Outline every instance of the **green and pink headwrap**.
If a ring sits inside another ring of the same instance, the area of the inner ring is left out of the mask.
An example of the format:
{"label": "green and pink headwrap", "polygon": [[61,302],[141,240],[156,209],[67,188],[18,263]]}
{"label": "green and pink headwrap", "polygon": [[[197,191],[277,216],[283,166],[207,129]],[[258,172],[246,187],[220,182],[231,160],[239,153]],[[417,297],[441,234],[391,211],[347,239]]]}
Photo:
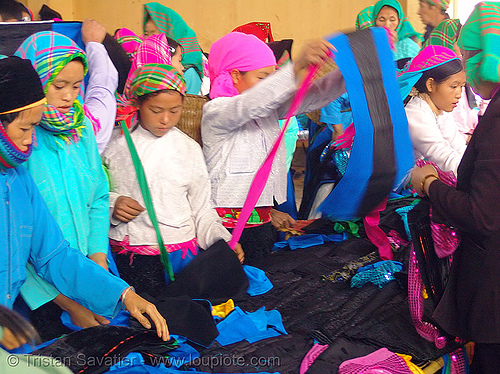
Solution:
{"label": "green and pink headwrap", "polygon": [[482,2],[477,4],[461,31],[458,42],[460,48],[467,51],[478,51],[478,53],[465,61],[468,83],[473,86],[482,81],[500,83],[500,3],[496,2]]}
{"label": "green and pink headwrap", "polygon": [[412,88],[419,80],[425,71],[429,70],[454,60],[460,60],[453,50],[445,47],[431,45],[422,49],[419,54],[415,57],[398,78],[401,96],[403,100],[408,96]]}
{"label": "green and pink headwrap", "polygon": [[143,25],[145,25],[149,17],[151,18],[159,30],[167,36],[177,41],[182,46],[183,50],[182,62],[185,67],[194,66],[201,75],[203,70],[202,51],[199,45],[196,34],[187,24],[180,15],[173,10],[157,2],[144,3],[144,14]]}
{"label": "green and pink headwrap", "polygon": [[131,85],[125,89],[124,96],[127,98],[123,101],[118,101],[116,121],[120,122],[124,121],[127,128],[131,128],[137,122],[138,116],[138,110],[136,106],[136,98],[161,90],[173,90],[178,91],[183,97],[186,93],[186,85],[183,77],[178,73],[176,69],[171,66],[163,64],[144,64],[134,71],[131,77]]}
{"label": "green and pink headwrap", "polygon": [[439,45],[453,50],[455,44],[458,39],[458,31],[460,24],[460,19],[446,19],[433,29],[433,30],[424,44],[424,47],[431,45]]}
{"label": "green and pink headwrap", "polygon": [[209,72],[211,85],[210,96],[211,100],[218,97],[231,97],[239,94],[234,85],[230,73],[234,69],[244,72],[250,71],[276,65],[276,59],[271,49],[263,42],[255,36],[238,32],[231,32],[212,44],[209,56]]}
{"label": "green and pink headwrap", "polygon": [[451,0],[426,0],[430,5],[434,5],[440,7],[440,8],[445,11],[448,9]]}
{"label": "green and pink headwrap", "polygon": [[399,40],[411,37],[415,37],[423,41],[421,34],[415,31],[413,27],[406,17],[400,4],[397,0],[380,0],[375,4],[364,9],[357,15],[356,22],[356,30],[362,30],[367,28],[376,26],[375,22],[378,14],[383,6],[389,6],[395,9],[398,13],[399,23],[396,30]]}
{"label": "green and pink headwrap", "polygon": [[[45,93],[55,78],[64,67],[70,62],[76,59],[80,60],[84,67],[84,74],[87,74],[87,59],[84,51],[78,47],[74,41],[64,35],[50,31],[42,31],[32,35],[25,40],[15,53],[16,56],[30,60],[32,64],[39,76]],[[72,107],[69,113],[65,114],[60,112],[52,105],[46,104],[40,124],[41,127],[50,132],[56,137],[66,142],[77,141],[80,136],[85,125],[84,119],[86,114],[94,126],[94,131],[98,131],[100,126],[97,120],[84,108],[83,101],[83,82],[79,94]]]}

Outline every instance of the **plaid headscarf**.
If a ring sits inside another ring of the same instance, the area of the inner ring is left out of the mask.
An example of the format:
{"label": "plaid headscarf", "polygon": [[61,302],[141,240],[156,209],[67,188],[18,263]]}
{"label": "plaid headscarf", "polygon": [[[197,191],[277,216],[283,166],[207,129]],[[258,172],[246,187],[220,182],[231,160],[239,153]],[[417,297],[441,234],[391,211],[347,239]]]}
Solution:
{"label": "plaid headscarf", "polygon": [[496,2],[482,2],[477,4],[461,31],[458,42],[460,48],[467,51],[481,51],[465,61],[468,83],[474,86],[481,81],[487,81],[500,83],[500,3]]}
{"label": "plaid headscarf", "polygon": [[458,30],[460,23],[460,19],[447,19],[442,21],[439,25],[435,27],[426,41],[423,47],[430,45],[439,45],[450,49],[454,49],[454,45],[458,38]]}
{"label": "plaid headscarf", "polygon": [[[15,55],[24,58],[29,59],[39,76],[45,93],[55,78],[64,67],[70,62],[78,58],[82,61],[84,68],[84,74],[87,74],[87,60],[84,51],[79,48],[74,41],[63,35],[52,31],[42,31],[32,35],[25,40],[15,53]],[[76,142],[80,137],[85,126],[84,117],[88,113],[83,106],[83,82],[79,94],[72,107],[69,113],[65,114],[60,112],[52,105],[46,104],[40,124],[41,127],[50,132],[58,138],[63,140],[68,143],[72,140]],[[94,130],[98,130],[99,126],[98,121],[91,116],[89,117],[94,126]],[[64,143],[56,142],[61,145]]]}
{"label": "plaid headscarf", "polygon": [[132,82],[134,72],[140,67],[146,64],[157,64],[172,65],[172,58],[173,48],[169,46],[167,38],[164,34],[160,34],[156,35],[153,35],[147,38],[138,48],[135,56],[132,62],[131,68],[126,81],[124,95],[126,95],[126,92],[130,92],[130,86]]}
{"label": "plaid headscarf", "polygon": [[430,5],[434,5],[440,7],[441,9],[446,11],[448,8],[451,0],[426,0]]}
{"label": "plaid headscarf", "polygon": [[398,78],[402,99],[405,99],[409,94],[413,86],[416,84],[423,74],[423,72],[444,64],[454,60],[460,60],[453,50],[445,47],[431,45],[422,49],[420,52],[403,71]]}
{"label": "plaid headscarf", "polygon": [[380,0],[375,4],[364,9],[357,15],[356,22],[356,29],[360,30],[376,26],[375,20],[376,20],[378,14],[383,6],[389,6],[395,9],[398,13],[399,23],[396,30],[399,40],[411,37],[416,37],[420,40],[423,40],[422,35],[415,31],[413,27],[406,17],[400,4],[397,0]]}
{"label": "plaid headscarf", "polygon": [[114,38],[122,47],[132,61],[139,47],[143,41],[143,39],[137,35],[132,31],[126,28],[121,28],[115,33]]}
{"label": "plaid headscarf", "polygon": [[159,30],[167,36],[177,41],[183,47],[183,53],[182,62],[185,67],[194,66],[200,74],[203,72],[202,53],[201,47],[199,46],[196,34],[186,23],[181,16],[171,9],[157,2],[151,2],[144,5],[144,13],[143,28],[144,28],[149,16],[151,18]]}
{"label": "plaid headscarf", "polygon": [[176,69],[171,66],[163,64],[144,64],[134,71],[131,77],[131,84],[124,92],[126,99],[118,102],[116,121],[120,122],[124,121],[127,127],[130,128],[137,122],[138,116],[138,110],[135,104],[138,97],[162,90],[173,90],[177,91],[184,96],[186,92],[186,85],[183,76],[178,73]]}

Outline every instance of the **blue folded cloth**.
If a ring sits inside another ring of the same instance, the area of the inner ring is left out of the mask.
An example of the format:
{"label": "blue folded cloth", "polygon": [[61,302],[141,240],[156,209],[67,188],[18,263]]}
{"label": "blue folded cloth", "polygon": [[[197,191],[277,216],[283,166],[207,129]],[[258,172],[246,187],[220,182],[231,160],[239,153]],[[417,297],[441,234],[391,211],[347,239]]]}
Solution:
{"label": "blue folded cloth", "polygon": [[283,241],[275,243],[273,247],[273,251],[279,250],[289,246],[291,250],[294,250],[302,248],[306,248],[318,245],[321,245],[327,242],[335,242],[337,243],[345,241],[348,238],[346,233],[341,234],[333,234],[329,235],[319,234],[308,234],[292,237],[290,237],[287,241]]}
{"label": "blue folded cloth", "polygon": [[264,271],[255,267],[247,265],[243,265],[243,268],[248,278],[249,282],[249,286],[247,292],[250,296],[254,296],[263,294],[267,292],[273,288],[272,283],[266,275]]}
{"label": "blue folded cloth", "polygon": [[251,343],[268,338],[287,334],[282,322],[281,314],[277,310],[265,311],[265,306],[252,313],[242,311],[240,307],[235,307],[235,309],[222,321],[217,326],[220,335],[215,339],[219,344],[223,346],[246,340]]}

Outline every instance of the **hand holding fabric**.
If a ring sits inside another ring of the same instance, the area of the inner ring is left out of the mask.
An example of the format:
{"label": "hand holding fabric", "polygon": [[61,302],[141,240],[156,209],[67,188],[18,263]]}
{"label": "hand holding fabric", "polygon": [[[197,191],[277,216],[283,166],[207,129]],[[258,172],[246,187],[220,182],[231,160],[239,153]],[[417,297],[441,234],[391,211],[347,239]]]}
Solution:
{"label": "hand holding fabric", "polygon": [[[422,196],[426,196],[428,191],[425,190],[425,185],[429,186],[431,184],[425,183],[423,187],[422,184],[425,178],[431,182],[432,178],[439,179],[437,171],[432,165],[428,164],[421,167],[415,167],[412,172],[411,177],[411,182],[415,190],[418,194]],[[436,176],[434,177],[427,177],[429,176]],[[424,189],[421,188],[424,187]]]}
{"label": "hand holding fabric", "polygon": [[323,63],[327,58],[331,57],[330,50],[334,50],[334,47],[330,43],[325,40],[321,39],[316,39],[310,41],[306,43],[301,52],[298,59],[295,60],[294,65],[294,71],[296,76],[301,70],[306,68],[310,65],[317,65]]}
{"label": "hand holding fabric", "polygon": [[137,201],[129,197],[125,196],[121,196],[117,198],[114,206],[113,215],[117,219],[125,223],[129,222],[140,214],[140,213],[146,209],[140,205]]}
{"label": "hand holding fabric", "polygon": [[245,255],[245,254],[240,243],[237,243],[235,246],[234,251],[237,255],[240,262],[240,263],[244,263]]}
{"label": "hand holding fabric", "polygon": [[271,209],[271,222],[273,226],[277,229],[288,228],[294,225],[297,222],[287,213],[282,212],[275,209]]}
{"label": "hand holding fabric", "polygon": [[164,342],[170,339],[168,328],[166,321],[158,311],[155,305],[147,301],[135,293],[132,289],[128,288],[122,295],[122,301],[126,309],[131,315],[132,317],[136,318],[141,325],[148,329],[152,327],[150,321],[142,314],[146,313],[153,322],[156,328],[158,337],[162,338]]}

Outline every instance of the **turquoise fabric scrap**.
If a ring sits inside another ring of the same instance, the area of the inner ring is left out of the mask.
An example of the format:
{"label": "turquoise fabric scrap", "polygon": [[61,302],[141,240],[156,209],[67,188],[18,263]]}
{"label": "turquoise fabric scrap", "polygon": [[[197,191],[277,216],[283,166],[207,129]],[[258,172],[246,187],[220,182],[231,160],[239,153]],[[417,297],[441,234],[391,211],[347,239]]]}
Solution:
{"label": "turquoise fabric scrap", "polygon": [[381,288],[386,284],[395,279],[394,274],[401,271],[403,267],[402,263],[395,261],[385,260],[387,261],[381,261],[359,268],[351,280],[351,287],[361,288],[366,284],[370,282],[376,285]]}
{"label": "turquoise fabric scrap", "polygon": [[255,296],[260,295],[266,293],[273,288],[272,283],[266,275],[264,271],[255,267],[247,265],[243,265],[243,269],[248,277],[249,282],[249,286],[246,292],[251,296]]}
{"label": "turquoise fabric scrap", "polygon": [[220,335],[215,339],[221,346],[225,346],[231,344],[244,340],[246,340],[251,343],[268,338],[287,334],[282,322],[281,314],[277,310],[265,311],[265,306],[252,313],[242,311],[240,307],[235,307],[235,309],[222,321],[217,326]]}

